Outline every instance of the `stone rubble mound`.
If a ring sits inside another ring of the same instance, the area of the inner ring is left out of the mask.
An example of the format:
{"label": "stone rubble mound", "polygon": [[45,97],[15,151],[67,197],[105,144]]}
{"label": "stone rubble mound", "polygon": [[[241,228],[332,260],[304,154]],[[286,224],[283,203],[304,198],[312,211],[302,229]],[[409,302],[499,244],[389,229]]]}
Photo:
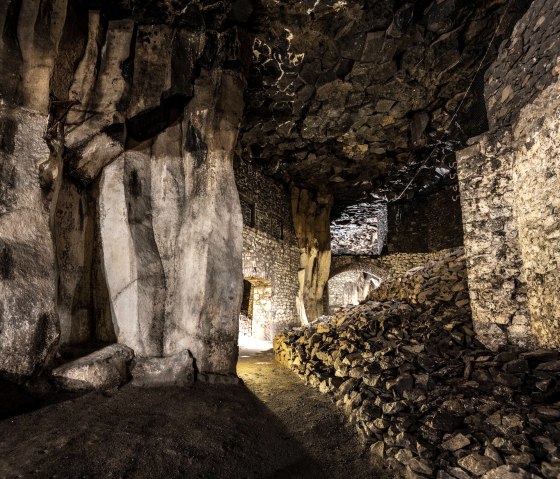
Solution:
{"label": "stone rubble mound", "polygon": [[463,250],[458,249],[373,291],[364,304],[344,309],[332,316],[278,335],[273,342],[276,358],[301,376],[308,384],[333,397],[373,453],[385,460],[387,464],[411,478],[463,479],[474,478],[493,479],[560,478],[560,355],[557,350],[524,352],[511,349],[493,353],[476,341],[472,326],[466,281],[467,275]]}

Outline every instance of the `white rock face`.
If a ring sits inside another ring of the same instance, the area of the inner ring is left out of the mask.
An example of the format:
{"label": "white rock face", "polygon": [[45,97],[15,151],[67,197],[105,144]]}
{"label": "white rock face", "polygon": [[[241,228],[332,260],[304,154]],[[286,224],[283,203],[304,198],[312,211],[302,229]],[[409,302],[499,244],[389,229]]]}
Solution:
{"label": "white rock face", "polygon": [[[104,267],[111,303],[113,320],[118,341],[129,346],[141,357],[174,356],[186,350],[192,351],[199,371],[227,374],[234,373],[237,355],[238,315],[242,289],[241,251],[242,247],[242,220],[233,171],[232,158],[242,106],[243,85],[237,77],[214,71],[198,85],[184,122],[168,128],[153,141],[126,152],[103,170],[100,182],[99,215]],[[231,115],[215,114],[231,110]],[[187,151],[182,151],[181,145],[186,145]]]}
{"label": "white rock face", "polygon": [[128,217],[124,187],[124,158],[121,158],[104,169],[100,183],[99,212],[99,224],[101,236],[103,256],[103,263],[109,294],[113,322],[118,342],[125,344],[135,350],[139,356],[146,353],[140,334],[140,328],[138,322],[138,277],[136,260],[131,232],[128,226]]}
{"label": "white rock face", "polygon": [[59,387],[69,391],[83,391],[111,389],[125,384],[129,379],[131,366],[134,359],[134,350],[120,344],[113,344],[100,350],[54,369],[52,375],[55,382]]}
{"label": "white rock face", "polygon": [[195,95],[187,107],[183,124],[184,143],[187,151],[185,155],[186,201],[183,221],[179,232],[176,256],[178,265],[177,292],[170,318],[166,323],[164,342],[164,355],[170,355],[185,349],[191,350],[200,372],[234,373],[237,359],[238,318],[242,296],[242,215],[233,170],[232,158],[243,108],[244,83],[238,75],[218,70],[202,73],[195,87]]}

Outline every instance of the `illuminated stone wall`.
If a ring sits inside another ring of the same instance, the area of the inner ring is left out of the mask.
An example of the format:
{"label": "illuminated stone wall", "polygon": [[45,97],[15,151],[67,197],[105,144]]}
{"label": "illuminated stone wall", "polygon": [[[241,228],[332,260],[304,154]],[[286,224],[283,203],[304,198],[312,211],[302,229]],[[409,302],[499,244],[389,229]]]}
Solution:
{"label": "illuminated stone wall", "polygon": [[509,342],[524,348],[543,346],[560,347],[560,269],[558,263],[560,255],[560,225],[558,221],[560,180],[558,176],[560,156],[560,49],[560,3],[536,0],[514,29],[511,39],[502,44],[499,57],[487,73],[486,100],[491,131],[470,141],[473,145],[457,154],[466,249],[469,273],[469,287],[475,328],[478,336],[487,346],[496,349]]}
{"label": "illuminated stone wall", "polygon": [[244,325],[244,332],[250,330],[253,338],[271,340],[281,330],[296,323],[297,315],[295,303],[298,291],[299,250],[296,243],[288,194],[282,185],[266,176],[251,163],[238,160],[235,170],[244,218],[243,235],[243,269],[244,277],[253,283],[264,280],[270,285],[268,290],[253,288],[253,315],[251,329]]}

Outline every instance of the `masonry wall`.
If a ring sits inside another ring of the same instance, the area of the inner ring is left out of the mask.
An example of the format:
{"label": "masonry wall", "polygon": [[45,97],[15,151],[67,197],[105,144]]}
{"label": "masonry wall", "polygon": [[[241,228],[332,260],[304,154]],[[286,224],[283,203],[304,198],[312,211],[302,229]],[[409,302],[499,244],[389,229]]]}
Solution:
{"label": "masonry wall", "polygon": [[364,271],[372,274],[384,281],[400,276],[410,269],[425,265],[426,263],[439,257],[444,250],[426,253],[396,253],[380,256],[356,256],[346,255],[334,256],[331,263],[331,277],[339,274],[344,271]]}
{"label": "masonry wall", "polygon": [[289,195],[281,184],[267,177],[254,164],[237,159],[235,167],[236,180],[240,196],[244,222],[243,231],[243,272],[245,278],[260,278],[268,281],[271,285],[269,321],[259,320],[259,324],[252,328],[253,336],[259,339],[271,340],[282,329],[295,325],[297,321],[296,302],[298,291],[298,275],[300,256],[293,225]]}
{"label": "masonry wall", "polygon": [[486,100],[491,131],[471,141],[473,145],[457,155],[469,275],[469,287],[476,333],[484,343],[495,349],[506,343],[513,343],[523,348],[560,347],[560,269],[558,263],[560,256],[560,225],[558,221],[560,181],[558,177],[560,157],[560,48],[560,3],[543,0],[536,0],[515,28],[510,39],[501,46],[500,55],[487,74]]}
{"label": "masonry wall", "polygon": [[411,201],[388,204],[388,231],[386,243],[388,253],[402,252],[407,253],[417,253],[434,252],[463,245],[463,234],[461,210],[458,191],[454,191],[452,186],[448,186],[443,189],[428,196],[415,198]]}

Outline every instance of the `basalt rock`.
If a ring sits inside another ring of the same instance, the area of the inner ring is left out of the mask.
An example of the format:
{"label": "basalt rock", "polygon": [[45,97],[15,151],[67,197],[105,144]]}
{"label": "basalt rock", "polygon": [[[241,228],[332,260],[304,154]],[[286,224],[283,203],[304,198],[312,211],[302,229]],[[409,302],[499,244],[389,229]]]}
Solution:
{"label": "basalt rock", "polygon": [[512,348],[496,353],[484,348],[474,336],[466,287],[466,270],[464,254],[461,248],[374,290],[367,301],[358,306],[341,310],[334,315],[277,336],[274,343],[276,358],[297,373],[310,385],[331,396],[346,415],[366,444],[371,444],[371,451],[409,477],[465,478],[484,477],[523,477],[554,478],[560,473],[560,451],[557,445],[560,429],[559,411],[560,375],[556,370],[556,351],[525,353]]}

